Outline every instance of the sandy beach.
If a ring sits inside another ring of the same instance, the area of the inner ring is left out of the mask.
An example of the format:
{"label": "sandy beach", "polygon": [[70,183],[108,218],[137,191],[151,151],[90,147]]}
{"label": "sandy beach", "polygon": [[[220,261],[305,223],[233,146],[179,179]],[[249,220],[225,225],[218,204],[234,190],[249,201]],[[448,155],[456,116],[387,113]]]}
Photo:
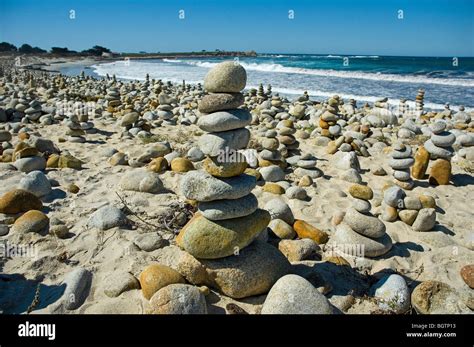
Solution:
{"label": "sandy beach", "polygon": [[[231,62],[212,67],[203,84],[181,84],[146,78],[140,82],[85,76],[68,76],[15,67],[4,59],[0,81],[0,238],[5,256],[0,259],[0,307],[3,313],[194,313],[227,314],[294,313],[283,288],[292,288],[300,310],[323,314],[418,313],[472,313],[474,241],[472,226],[474,113],[462,109],[433,111],[423,110],[423,90],[412,96],[416,109],[404,110],[404,100],[396,110],[383,98],[371,103],[345,99],[335,95],[316,102],[305,93],[289,100],[261,86],[244,90],[246,78],[245,68]],[[58,59],[28,63],[54,72],[66,67],[92,65],[98,62],[92,58],[69,61]],[[245,159],[245,166],[231,162],[215,164],[216,150],[234,146]],[[360,246],[356,254],[336,248],[342,244]]]}

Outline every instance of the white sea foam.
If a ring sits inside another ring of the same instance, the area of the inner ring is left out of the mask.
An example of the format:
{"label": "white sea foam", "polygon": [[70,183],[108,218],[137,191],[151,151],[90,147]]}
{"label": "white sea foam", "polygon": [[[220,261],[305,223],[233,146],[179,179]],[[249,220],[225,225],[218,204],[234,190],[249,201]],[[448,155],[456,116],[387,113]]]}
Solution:
{"label": "white sea foam", "polygon": [[[206,70],[218,64],[214,62],[181,60],[183,61],[170,60],[166,62],[134,61],[119,61],[108,63],[93,65],[94,72],[101,76],[116,74],[116,78],[132,80],[144,80],[147,73],[153,78],[176,83],[181,83],[184,77],[187,83],[195,84],[202,83]],[[303,74],[293,76],[302,78],[300,79],[293,79],[292,85],[283,87],[277,83],[273,86],[272,90],[283,95],[291,96],[302,95],[305,90],[312,96],[318,98],[327,98],[335,94],[340,95],[343,99],[348,99],[352,98],[358,101],[373,102],[385,95],[377,95],[375,90],[371,96],[361,94],[341,93],[341,90],[319,90],[309,87],[309,89],[303,89],[305,85],[307,85]],[[248,70],[262,71],[262,64],[265,72],[277,72],[281,65],[277,64],[263,64],[247,63],[243,62],[242,65]],[[433,103],[426,101],[425,107],[431,109],[443,109],[445,104]],[[285,77],[269,76],[268,80],[282,81],[286,81]],[[389,103],[393,105],[398,105],[399,98],[389,99]],[[246,89],[257,88],[257,85],[248,84]],[[383,80],[379,74],[377,80]],[[458,108],[453,105],[452,109],[456,110]],[[193,66],[200,67],[200,69],[193,68]],[[469,112],[472,108],[466,108]],[[406,103],[410,104],[410,100]]]}
{"label": "white sea foam", "polygon": [[[240,61],[240,64],[246,69],[252,71],[297,74],[301,74],[328,77],[349,78],[372,80],[382,80],[391,82],[435,84],[457,86],[474,87],[474,80],[459,79],[453,78],[434,78],[423,76],[414,76],[391,74],[377,73],[354,71],[345,71],[329,69],[325,70],[319,69],[310,69],[291,67],[286,67],[280,64],[258,63],[248,63]],[[191,60],[184,60],[183,63],[206,68],[212,68],[218,64],[218,62],[199,61]]]}

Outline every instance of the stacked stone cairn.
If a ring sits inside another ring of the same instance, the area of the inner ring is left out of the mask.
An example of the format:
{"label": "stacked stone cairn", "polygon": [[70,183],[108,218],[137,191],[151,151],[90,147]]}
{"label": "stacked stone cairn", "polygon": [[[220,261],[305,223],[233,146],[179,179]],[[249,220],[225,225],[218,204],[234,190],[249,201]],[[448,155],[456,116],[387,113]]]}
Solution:
{"label": "stacked stone cairn", "polygon": [[407,100],[405,98],[401,98],[399,104],[399,115],[400,117],[404,116],[407,111],[409,110],[407,105],[406,102]]}
{"label": "stacked stone cairn", "polygon": [[82,128],[81,124],[79,121],[79,116],[75,113],[71,113],[69,116],[68,120],[66,121],[66,125],[69,129],[67,130],[66,135],[68,135],[68,141],[70,142],[79,143],[83,143],[87,140],[82,136],[86,133],[85,132]]}
{"label": "stacked stone cairn", "polygon": [[412,226],[413,231],[428,231],[432,230],[436,222],[436,203],[433,197],[426,195],[421,195],[417,197],[413,197],[407,196],[404,190],[397,186],[392,186],[385,188],[383,201],[381,218],[387,222],[394,222],[399,219],[406,224]]}
{"label": "stacked stone cairn", "polygon": [[409,190],[413,189],[414,183],[411,178],[410,171],[410,167],[414,164],[414,160],[412,157],[412,148],[408,145],[400,143],[396,143],[393,147],[393,151],[391,154],[392,158],[389,164],[393,171],[394,182],[399,186],[404,189]]}
{"label": "stacked stone cairn", "polygon": [[[388,252],[392,246],[392,241],[386,230],[384,223],[379,219],[370,213],[371,205],[369,201],[373,198],[373,192],[371,188],[367,186],[359,184],[353,184],[349,189],[350,195],[354,198],[352,206],[346,213],[343,219],[343,222],[337,225],[335,233],[331,240],[331,247],[340,252],[354,256],[371,258],[380,256]],[[358,249],[353,249],[353,247],[346,247],[349,245],[357,245]]]}
{"label": "stacked stone cairn", "polygon": [[264,88],[262,84],[259,84],[259,86],[257,92],[257,100],[260,102],[262,102],[267,99],[267,97],[264,91]]}
{"label": "stacked stone cairn", "polygon": [[425,92],[423,89],[419,89],[418,92],[418,93],[415,99],[415,112],[417,116],[421,116],[423,114],[424,102],[424,96]]}
{"label": "stacked stone cairn", "polygon": [[340,125],[336,122],[340,118],[339,113],[339,97],[336,95],[329,99],[326,107],[319,120],[319,125],[321,129],[321,135],[332,139],[336,138],[340,135],[342,130]]}
{"label": "stacked stone cairn", "polygon": [[250,138],[250,131],[244,127],[251,122],[251,115],[246,109],[237,109],[245,101],[241,91],[246,85],[246,72],[242,66],[234,62],[224,62],[211,69],[205,78],[204,87],[210,93],[201,100],[199,109],[203,114],[198,121],[198,126],[207,133],[199,139],[198,144],[201,151],[207,156],[203,163],[204,171],[190,171],[181,180],[181,191],[186,198],[198,202],[198,212],[182,229],[176,240],[179,246],[197,258],[206,259],[217,259],[236,254],[247,246],[265,230],[270,220],[270,214],[266,211],[258,208],[258,201],[251,191],[256,185],[256,177],[244,174],[247,164],[243,155],[237,151],[246,148]]}
{"label": "stacked stone cairn", "polygon": [[445,130],[447,124],[443,121],[437,121],[430,126],[432,133],[431,138],[424,143],[424,148],[430,153],[430,159],[434,160],[434,161],[430,168],[429,180],[430,184],[437,185],[448,185],[451,173],[451,157],[453,156],[454,150],[452,146],[456,140],[455,134]]}

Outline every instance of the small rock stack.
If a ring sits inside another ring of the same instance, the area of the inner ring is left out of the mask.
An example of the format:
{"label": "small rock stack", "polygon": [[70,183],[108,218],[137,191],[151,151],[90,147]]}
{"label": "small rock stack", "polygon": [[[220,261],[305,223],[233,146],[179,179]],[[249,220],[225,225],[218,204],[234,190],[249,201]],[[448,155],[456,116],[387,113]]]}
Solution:
{"label": "small rock stack", "polygon": [[265,132],[265,136],[261,143],[263,150],[259,154],[259,166],[264,167],[264,166],[275,165],[282,166],[283,162],[281,152],[279,151],[280,143],[277,137],[278,133],[275,129],[269,129]]}
{"label": "small rock stack", "polygon": [[413,164],[414,160],[412,157],[412,151],[411,146],[398,143],[393,146],[392,158],[389,164],[393,170],[394,182],[399,186],[404,189],[409,190],[413,189],[414,183],[411,177],[410,172],[410,168]]}
{"label": "small rock stack", "polygon": [[425,92],[423,89],[419,89],[415,101],[415,111],[417,116],[421,116],[423,114],[424,100],[424,96]]}
{"label": "small rock stack", "polygon": [[119,90],[116,86],[112,86],[107,89],[107,94],[104,99],[108,101],[107,106],[108,106],[107,111],[111,113],[115,112],[115,108],[121,105],[120,94]]}
{"label": "small rock stack", "polygon": [[436,203],[433,197],[425,195],[421,195],[418,197],[408,197],[403,190],[396,186],[392,186],[387,188],[384,192],[384,197],[382,206],[383,210],[381,217],[384,221],[393,222],[398,218],[406,224],[412,226],[413,230],[418,231],[427,231],[432,230],[436,222]]}
{"label": "small rock stack", "polygon": [[321,135],[330,138],[334,138],[340,135],[342,130],[340,125],[336,123],[339,118],[339,106],[338,108],[339,102],[339,97],[336,95],[328,100],[328,104],[325,109],[319,120],[319,125],[321,129]]}
{"label": "small rock stack", "polygon": [[[373,192],[370,187],[358,184],[354,184],[349,188],[349,192],[354,199],[353,203],[353,207],[348,210],[345,215],[342,223],[338,225],[335,233],[331,240],[332,247],[341,252],[352,256],[377,257],[386,253],[391,249],[392,243],[390,236],[386,233],[386,229],[384,223],[370,213],[371,205],[369,200],[373,198]],[[355,245],[359,248],[354,249]]]}
{"label": "small rock stack", "polygon": [[251,115],[247,110],[237,109],[245,100],[240,92],[246,85],[246,72],[242,66],[233,62],[225,62],[219,64],[210,71],[205,78],[204,87],[210,94],[204,97],[199,106],[200,113],[208,113],[199,118],[198,125],[201,129],[208,132],[200,138],[198,143],[201,151],[207,156],[203,163],[204,171],[190,171],[182,178],[181,191],[186,198],[197,201],[199,211],[186,225],[181,231],[176,240],[179,246],[197,258],[206,259],[217,259],[236,254],[251,243],[266,227],[270,220],[270,215],[267,211],[258,209],[258,201],[251,191],[256,185],[256,178],[243,173],[247,166],[244,155],[236,151],[246,147],[250,138],[250,131],[244,127],[251,123]]}
{"label": "small rock stack", "polygon": [[267,99],[266,94],[265,96],[264,88],[262,84],[259,84],[259,86],[257,92],[257,99],[260,103],[261,102]]}
{"label": "small rock stack", "polygon": [[408,109],[406,103],[407,100],[405,98],[401,98],[399,104],[399,116],[403,116]]}
{"label": "small rock stack", "polygon": [[425,142],[424,147],[430,154],[430,159],[435,160],[430,169],[429,182],[434,185],[448,185],[451,173],[451,165],[450,160],[454,152],[452,146],[456,140],[455,135],[450,132],[446,131],[446,123],[443,121],[439,121],[431,125],[432,134],[430,139]]}
{"label": "small rock stack", "polygon": [[286,156],[289,153],[287,152],[297,150],[299,146],[299,142],[296,139],[294,135],[296,131],[293,120],[289,119],[284,119],[277,124],[278,138],[280,144],[284,146],[283,152],[286,152]]}
{"label": "small rock stack", "polygon": [[68,134],[68,140],[69,142],[78,143],[84,143],[86,140],[84,136],[85,132],[82,128],[81,124],[79,121],[79,117],[75,114],[71,114],[66,122],[66,126],[69,128],[66,133],[67,136]]}

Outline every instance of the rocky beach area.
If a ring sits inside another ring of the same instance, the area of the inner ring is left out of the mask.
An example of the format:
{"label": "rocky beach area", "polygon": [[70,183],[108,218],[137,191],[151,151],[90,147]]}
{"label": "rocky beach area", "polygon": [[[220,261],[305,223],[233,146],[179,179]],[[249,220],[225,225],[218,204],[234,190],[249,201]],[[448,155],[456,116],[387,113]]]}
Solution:
{"label": "rocky beach area", "polygon": [[383,97],[371,103],[334,95],[318,102],[305,93],[291,99],[272,91],[271,86],[247,87],[247,71],[234,59],[212,66],[202,84],[174,83],[144,76],[139,82],[108,76],[97,78],[83,73],[73,76],[45,71],[61,64],[91,64],[95,62],[57,62],[38,70],[15,65],[14,59],[2,58],[0,62],[0,252],[0,311],[5,314],[66,313],[147,314],[471,314],[474,308],[474,112],[459,105],[436,111],[424,108],[424,100],[431,90],[420,89],[410,100],[402,99],[395,108]]}

